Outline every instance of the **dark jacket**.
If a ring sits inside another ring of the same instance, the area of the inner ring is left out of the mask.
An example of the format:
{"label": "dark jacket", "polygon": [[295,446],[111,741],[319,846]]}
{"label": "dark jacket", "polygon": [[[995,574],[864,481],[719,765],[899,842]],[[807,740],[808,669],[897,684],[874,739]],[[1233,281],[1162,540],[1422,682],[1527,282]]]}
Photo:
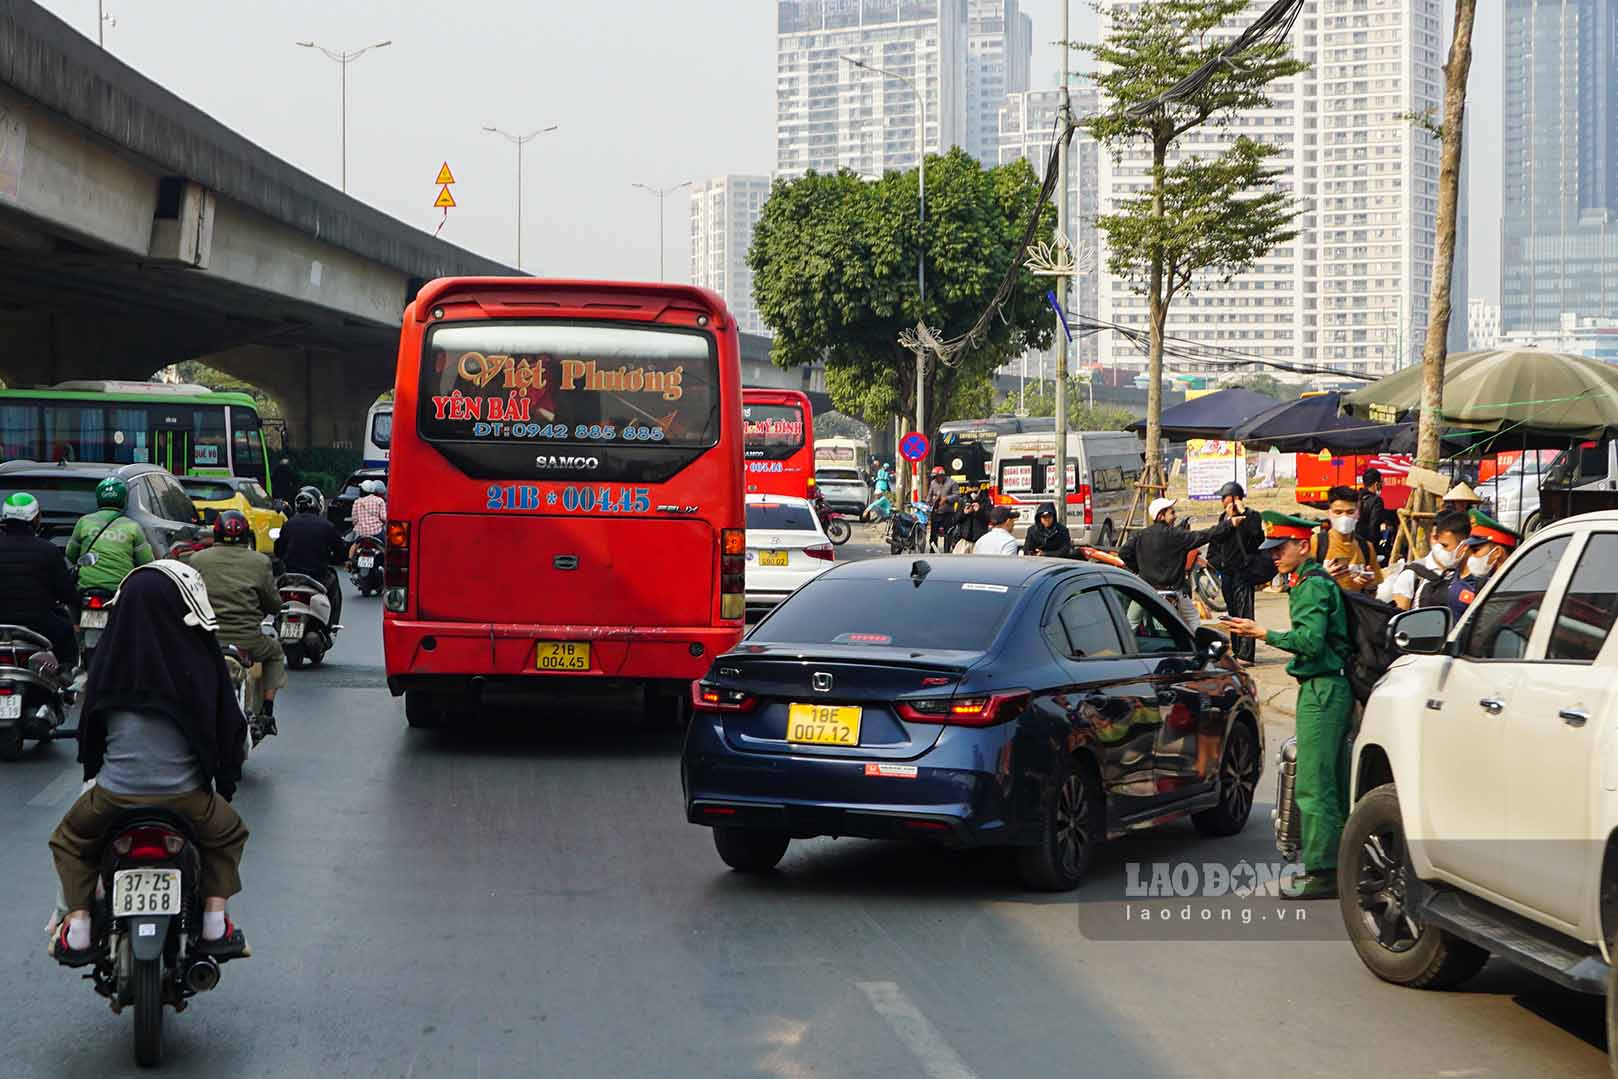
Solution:
{"label": "dark jacket", "polygon": [[988,507],[984,500],[970,498],[963,501],[961,514],[958,518],[957,528],[960,539],[973,543],[988,531],[987,515]]}
{"label": "dark jacket", "polygon": [[1379,494],[1369,491],[1361,491],[1358,502],[1358,519],[1355,530],[1356,536],[1369,542],[1374,546],[1379,546],[1381,542],[1381,531],[1383,524],[1390,516]]}
{"label": "dark jacket", "polygon": [[274,546],[275,556],[283,562],[288,572],[303,574],[319,580],[323,578],[328,568],[341,563],[346,559],[347,551],[341,536],[334,525],[325,518],[312,513],[300,513],[288,520],[282,527]]}
{"label": "dark jacket", "polygon": [[1194,532],[1158,522],[1131,537],[1119,552],[1126,565],[1158,591],[1182,591],[1186,582],[1186,557],[1190,551],[1222,537],[1232,530],[1228,519],[1223,519],[1212,528]]}
{"label": "dark jacket", "polygon": [[274,498],[290,501],[299,486],[299,476],[295,469],[290,466],[278,463],[272,473],[271,480],[271,493]]}
{"label": "dark jacket", "polygon": [[1058,520],[1054,520],[1050,528],[1043,527],[1039,522],[1039,518],[1046,513],[1056,516],[1054,502],[1043,502],[1037,509],[1034,522],[1025,535],[1024,554],[1057,557],[1070,557],[1072,553],[1072,539],[1068,529]]}
{"label": "dark jacket", "polygon": [[0,621],[27,624],[52,614],[54,605],[59,603],[76,612],[79,605],[77,593],[71,573],[61,551],[53,544],[30,531],[7,526],[0,529]]}
{"label": "dark jacket", "polygon": [[[1237,573],[1245,569],[1265,538],[1261,514],[1250,509],[1244,515],[1243,523],[1209,542],[1207,556],[1210,566],[1223,573]],[[1221,514],[1221,520],[1229,522],[1230,517],[1228,512]]]}

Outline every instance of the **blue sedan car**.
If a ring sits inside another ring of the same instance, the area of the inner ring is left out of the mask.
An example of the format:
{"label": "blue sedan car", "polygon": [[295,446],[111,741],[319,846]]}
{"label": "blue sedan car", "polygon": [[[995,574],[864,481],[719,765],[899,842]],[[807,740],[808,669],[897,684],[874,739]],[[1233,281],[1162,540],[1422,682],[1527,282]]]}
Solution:
{"label": "blue sedan car", "polygon": [[1015,846],[1023,879],[1032,888],[1056,891],[1077,887],[1099,840],[1188,816],[1203,835],[1237,834],[1247,822],[1263,761],[1262,726],[1253,681],[1228,657],[1226,639],[1208,628],[1193,635],[1139,578],[1110,566],[1056,559],[942,556],[889,558],[836,565],[791,595],[691,688],[695,710],[681,761],[688,820],[712,828],[719,856],[736,871],[764,872],[777,865],[794,837],[837,836],[916,840],[958,847]]}

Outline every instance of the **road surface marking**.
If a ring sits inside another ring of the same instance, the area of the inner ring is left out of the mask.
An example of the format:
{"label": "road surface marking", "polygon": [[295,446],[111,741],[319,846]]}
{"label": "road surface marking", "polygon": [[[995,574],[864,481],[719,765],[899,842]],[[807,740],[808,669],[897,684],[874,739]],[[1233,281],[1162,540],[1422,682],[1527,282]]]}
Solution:
{"label": "road surface marking", "polygon": [[926,1075],[933,1079],[976,1079],[975,1075],[957,1055],[915,1005],[893,982],[860,982],[856,985],[867,997],[871,1004],[920,1062]]}
{"label": "road surface marking", "polygon": [[77,766],[69,767],[28,802],[28,806],[47,807],[58,805],[71,795],[75,795],[82,784],[82,769]]}

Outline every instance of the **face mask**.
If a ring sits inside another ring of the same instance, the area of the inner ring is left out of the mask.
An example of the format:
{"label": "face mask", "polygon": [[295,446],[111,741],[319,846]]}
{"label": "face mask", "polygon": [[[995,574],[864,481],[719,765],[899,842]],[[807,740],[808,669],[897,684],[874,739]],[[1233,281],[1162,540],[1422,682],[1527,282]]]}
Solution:
{"label": "face mask", "polygon": [[1466,564],[1466,575],[1473,577],[1485,577],[1491,572],[1492,566],[1488,558],[1481,555],[1473,555],[1468,557]]}
{"label": "face mask", "polygon": [[1343,536],[1352,535],[1356,528],[1358,520],[1357,515],[1333,517],[1331,522],[1334,530]]}
{"label": "face mask", "polygon": [[1449,569],[1454,565],[1456,558],[1455,551],[1438,545],[1434,545],[1431,552],[1435,564],[1441,569]]}

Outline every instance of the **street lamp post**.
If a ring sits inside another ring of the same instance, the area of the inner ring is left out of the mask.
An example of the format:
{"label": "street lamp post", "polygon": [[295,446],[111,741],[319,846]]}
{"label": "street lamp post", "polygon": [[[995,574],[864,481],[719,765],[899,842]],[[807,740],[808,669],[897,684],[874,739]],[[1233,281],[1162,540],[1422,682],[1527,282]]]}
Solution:
{"label": "street lamp post", "polygon": [[348,65],[369,51],[386,47],[392,44],[391,39],[375,43],[351,52],[330,50],[312,41],[295,42],[298,46],[313,49],[317,49],[340,66],[340,116],[341,138],[341,189],[346,193],[346,74]]}
{"label": "street lamp post", "polygon": [[694,182],[688,181],[666,188],[660,188],[641,183],[633,183],[632,187],[644,190],[658,199],[659,215],[659,280],[665,280],[664,249],[665,230],[664,223],[664,202],[667,196],[679,190],[690,188]]}
{"label": "street lamp post", "polygon": [[[925,323],[926,280],[925,276],[926,170],[926,139],[927,117],[926,96],[916,82],[904,75],[889,71],[847,55],[842,55],[841,59],[853,66],[904,83],[912,92],[918,103],[918,123],[917,142],[919,202],[918,207],[918,219],[920,226],[918,237],[918,321]],[[916,405],[915,411],[916,430],[925,434],[925,352],[919,345],[915,352]]]}
{"label": "street lamp post", "polygon": [[523,168],[523,148],[530,141],[542,134],[558,130],[559,125],[554,124],[525,135],[519,135],[488,125],[484,125],[483,131],[498,134],[517,147],[516,236],[516,268],[520,273],[522,269],[522,226],[523,192],[522,174]]}

